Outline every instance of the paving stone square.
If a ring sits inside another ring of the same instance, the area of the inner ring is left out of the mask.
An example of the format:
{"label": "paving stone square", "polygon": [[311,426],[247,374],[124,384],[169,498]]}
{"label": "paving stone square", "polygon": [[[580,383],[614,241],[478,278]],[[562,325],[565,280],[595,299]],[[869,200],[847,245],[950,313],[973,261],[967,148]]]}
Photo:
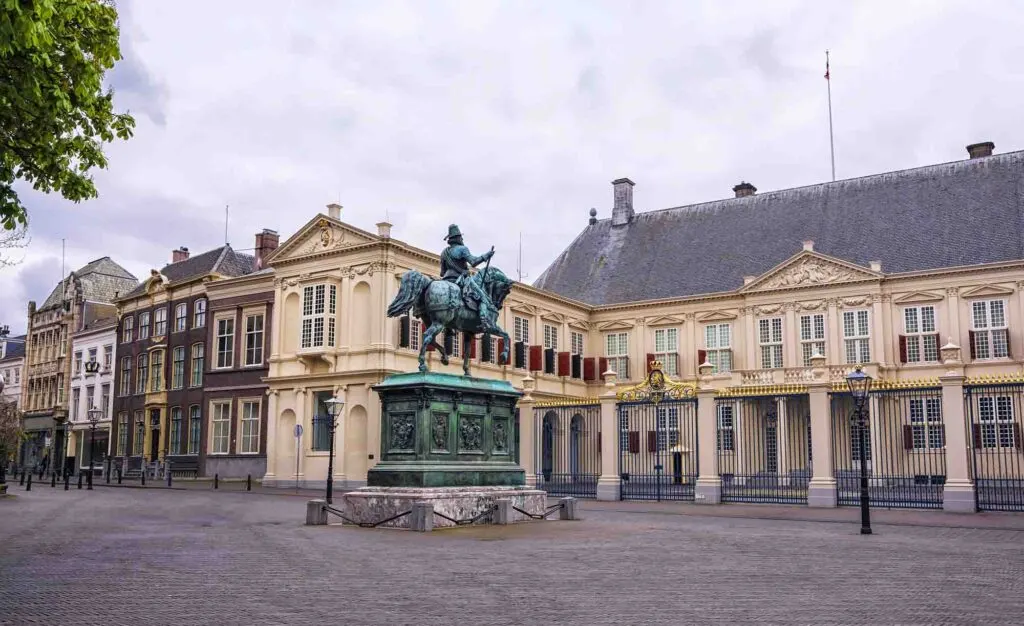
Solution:
{"label": "paving stone square", "polygon": [[705,623],[858,624],[1019,624],[1024,613],[1024,536],[1016,517],[980,529],[878,522],[874,536],[860,536],[857,523],[770,519],[692,514],[683,505],[632,506],[628,503],[582,503],[583,521],[461,528],[426,533],[303,525],[306,495],[144,489],[53,490],[47,486],[0,500],[0,624],[470,624],[701,624]]}

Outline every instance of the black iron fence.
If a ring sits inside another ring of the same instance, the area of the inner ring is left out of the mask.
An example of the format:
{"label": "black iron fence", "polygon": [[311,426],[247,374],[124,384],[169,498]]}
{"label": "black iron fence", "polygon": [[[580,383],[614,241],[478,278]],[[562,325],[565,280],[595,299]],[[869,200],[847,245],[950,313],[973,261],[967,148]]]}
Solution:
{"label": "black iron fence", "polygon": [[[872,507],[897,508],[941,508],[946,475],[945,428],[942,412],[942,391],[940,387],[902,389],[882,389],[872,391],[864,407],[865,456],[867,463],[869,501]],[[834,473],[837,483],[837,502],[839,506],[860,506],[861,422],[857,416],[852,395],[848,392],[835,392],[830,395]]]}
{"label": "black iron fence", "polygon": [[581,498],[596,498],[598,481],[601,471],[601,459],[600,404],[588,404],[551,407],[537,407],[534,411],[537,437],[536,460],[537,488],[545,491],[554,496],[569,496]]}
{"label": "black iron fence", "polygon": [[965,413],[968,430],[967,441],[972,453],[971,475],[975,486],[976,504],[978,510],[1024,511],[1024,442],[1022,438],[1022,413],[1024,409],[1024,383],[1007,383],[1009,384],[964,386]]}
{"label": "black iron fence", "polygon": [[716,443],[723,502],[784,503],[806,503],[811,472],[810,415],[808,396],[804,394],[733,397],[721,397],[716,400]]}
{"label": "black iron fence", "polygon": [[695,484],[699,474],[698,464],[696,399],[684,399],[653,402],[622,402],[617,405],[619,466],[620,470],[620,500],[693,500]]}

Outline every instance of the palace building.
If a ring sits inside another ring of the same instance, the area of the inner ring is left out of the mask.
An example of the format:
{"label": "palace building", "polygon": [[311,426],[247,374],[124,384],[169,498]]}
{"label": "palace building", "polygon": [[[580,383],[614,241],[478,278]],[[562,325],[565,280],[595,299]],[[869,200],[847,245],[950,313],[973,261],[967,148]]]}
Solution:
{"label": "palace building", "polygon": [[[525,393],[519,405],[520,460],[531,482],[549,491],[589,497],[808,503],[816,507],[850,504],[862,455],[871,475],[872,499],[888,506],[1024,509],[1022,442],[1024,318],[1024,152],[994,154],[991,142],[967,147],[970,159],[763,194],[744,181],[723,201],[643,212],[634,209],[632,180],[614,180],[610,218],[592,215],[582,231],[532,286],[516,283],[499,320],[510,335],[511,363],[498,363],[499,338],[462,345],[456,336],[429,348],[430,369],[461,374],[461,356],[469,353],[474,376],[509,380]],[[352,488],[363,483],[389,429],[380,423],[380,404],[370,387],[391,373],[415,370],[422,329],[417,320],[384,316],[404,272],[412,268],[437,277],[439,257],[392,236],[390,223],[379,223],[374,234],[342,222],[340,206],[330,205],[269,256],[274,291],[266,409],[267,485],[324,485],[330,437],[322,421],[326,400],[339,394],[347,400],[335,436],[335,480]],[[876,381],[861,420],[844,378],[858,366]],[[436,357],[443,348],[453,357],[446,367]]]}

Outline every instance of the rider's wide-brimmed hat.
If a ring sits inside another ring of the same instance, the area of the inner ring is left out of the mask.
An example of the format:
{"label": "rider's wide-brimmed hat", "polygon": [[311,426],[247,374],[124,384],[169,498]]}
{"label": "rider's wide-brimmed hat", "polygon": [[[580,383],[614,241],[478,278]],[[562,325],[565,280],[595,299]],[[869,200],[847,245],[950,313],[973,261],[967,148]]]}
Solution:
{"label": "rider's wide-brimmed hat", "polygon": [[459,228],[456,224],[451,224],[448,228],[448,235],[444,238],[446,241],[452,238],[457,237],[461,237],[462,234]]}

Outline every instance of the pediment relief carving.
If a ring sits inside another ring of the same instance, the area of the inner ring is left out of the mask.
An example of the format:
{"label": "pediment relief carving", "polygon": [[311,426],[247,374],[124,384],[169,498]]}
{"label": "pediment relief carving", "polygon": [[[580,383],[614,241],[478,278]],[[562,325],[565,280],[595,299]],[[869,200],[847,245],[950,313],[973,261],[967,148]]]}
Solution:
{"label": "pediment relief carving", "polygon": [[818,311],[827,308],[827,302],[824,298],[820,300],[806,301],[796,303],[796,309],[800,311]]}
{"label": "pediment relief carving", "polygon": [[308,224],[282,245],[271,258],[271,262],[300,258],[314,254],[345,248],[373,241],[370,237],[327,218],[321,217]]}
{"label": "pediment relief carving", "polygon": [[697,319],[700,322],[706,322],[729,321],[737,319],[738,315],[736,313],[725,311],[715,311],[706,313],[698,314]]}
{"label": "pediment relief carving", "polygon": [[527,315],[532,316],[536,315],[538,311],[538,307],[522,302],[509,302],[507,305],[510,310]]}
{"label": "pediment relief carving", "polygon": [[567,322],[568,326],[575,329],[583,331],[589,331],[591,326],[587,321],[573,318],[569,318]]}
{"label": "pediment relief carving", "polygon": [[881,274],[827,259],[814,253],[805,253],[795,259],[770,272],[762,278],[751,283],[743,288],[743,291],[758,291],[827,285],[879,278]]}
{"label": "pediment relief carving", "polygon": [[1000,285],[988,284],[964,289],[960,292],[960,296],[964,298],[971,298],[997,296],[1005,296],[1014,294],[1014,289]]}
{"label": "pediment relief carving", "polygon": [[893,301],[898,304],[905,304],[931,302],[936,302],[944,299],[944,295],[928,292],[910,292],[912,293],[901,294],[895,297]]}
{"label": "pediment relief carving", "polygon": [[766,315],[774,315],[781,312],[785,306],[779,302],[775,304],[771,304],[755,306],[753,308],[753,312],[755,316]]}

